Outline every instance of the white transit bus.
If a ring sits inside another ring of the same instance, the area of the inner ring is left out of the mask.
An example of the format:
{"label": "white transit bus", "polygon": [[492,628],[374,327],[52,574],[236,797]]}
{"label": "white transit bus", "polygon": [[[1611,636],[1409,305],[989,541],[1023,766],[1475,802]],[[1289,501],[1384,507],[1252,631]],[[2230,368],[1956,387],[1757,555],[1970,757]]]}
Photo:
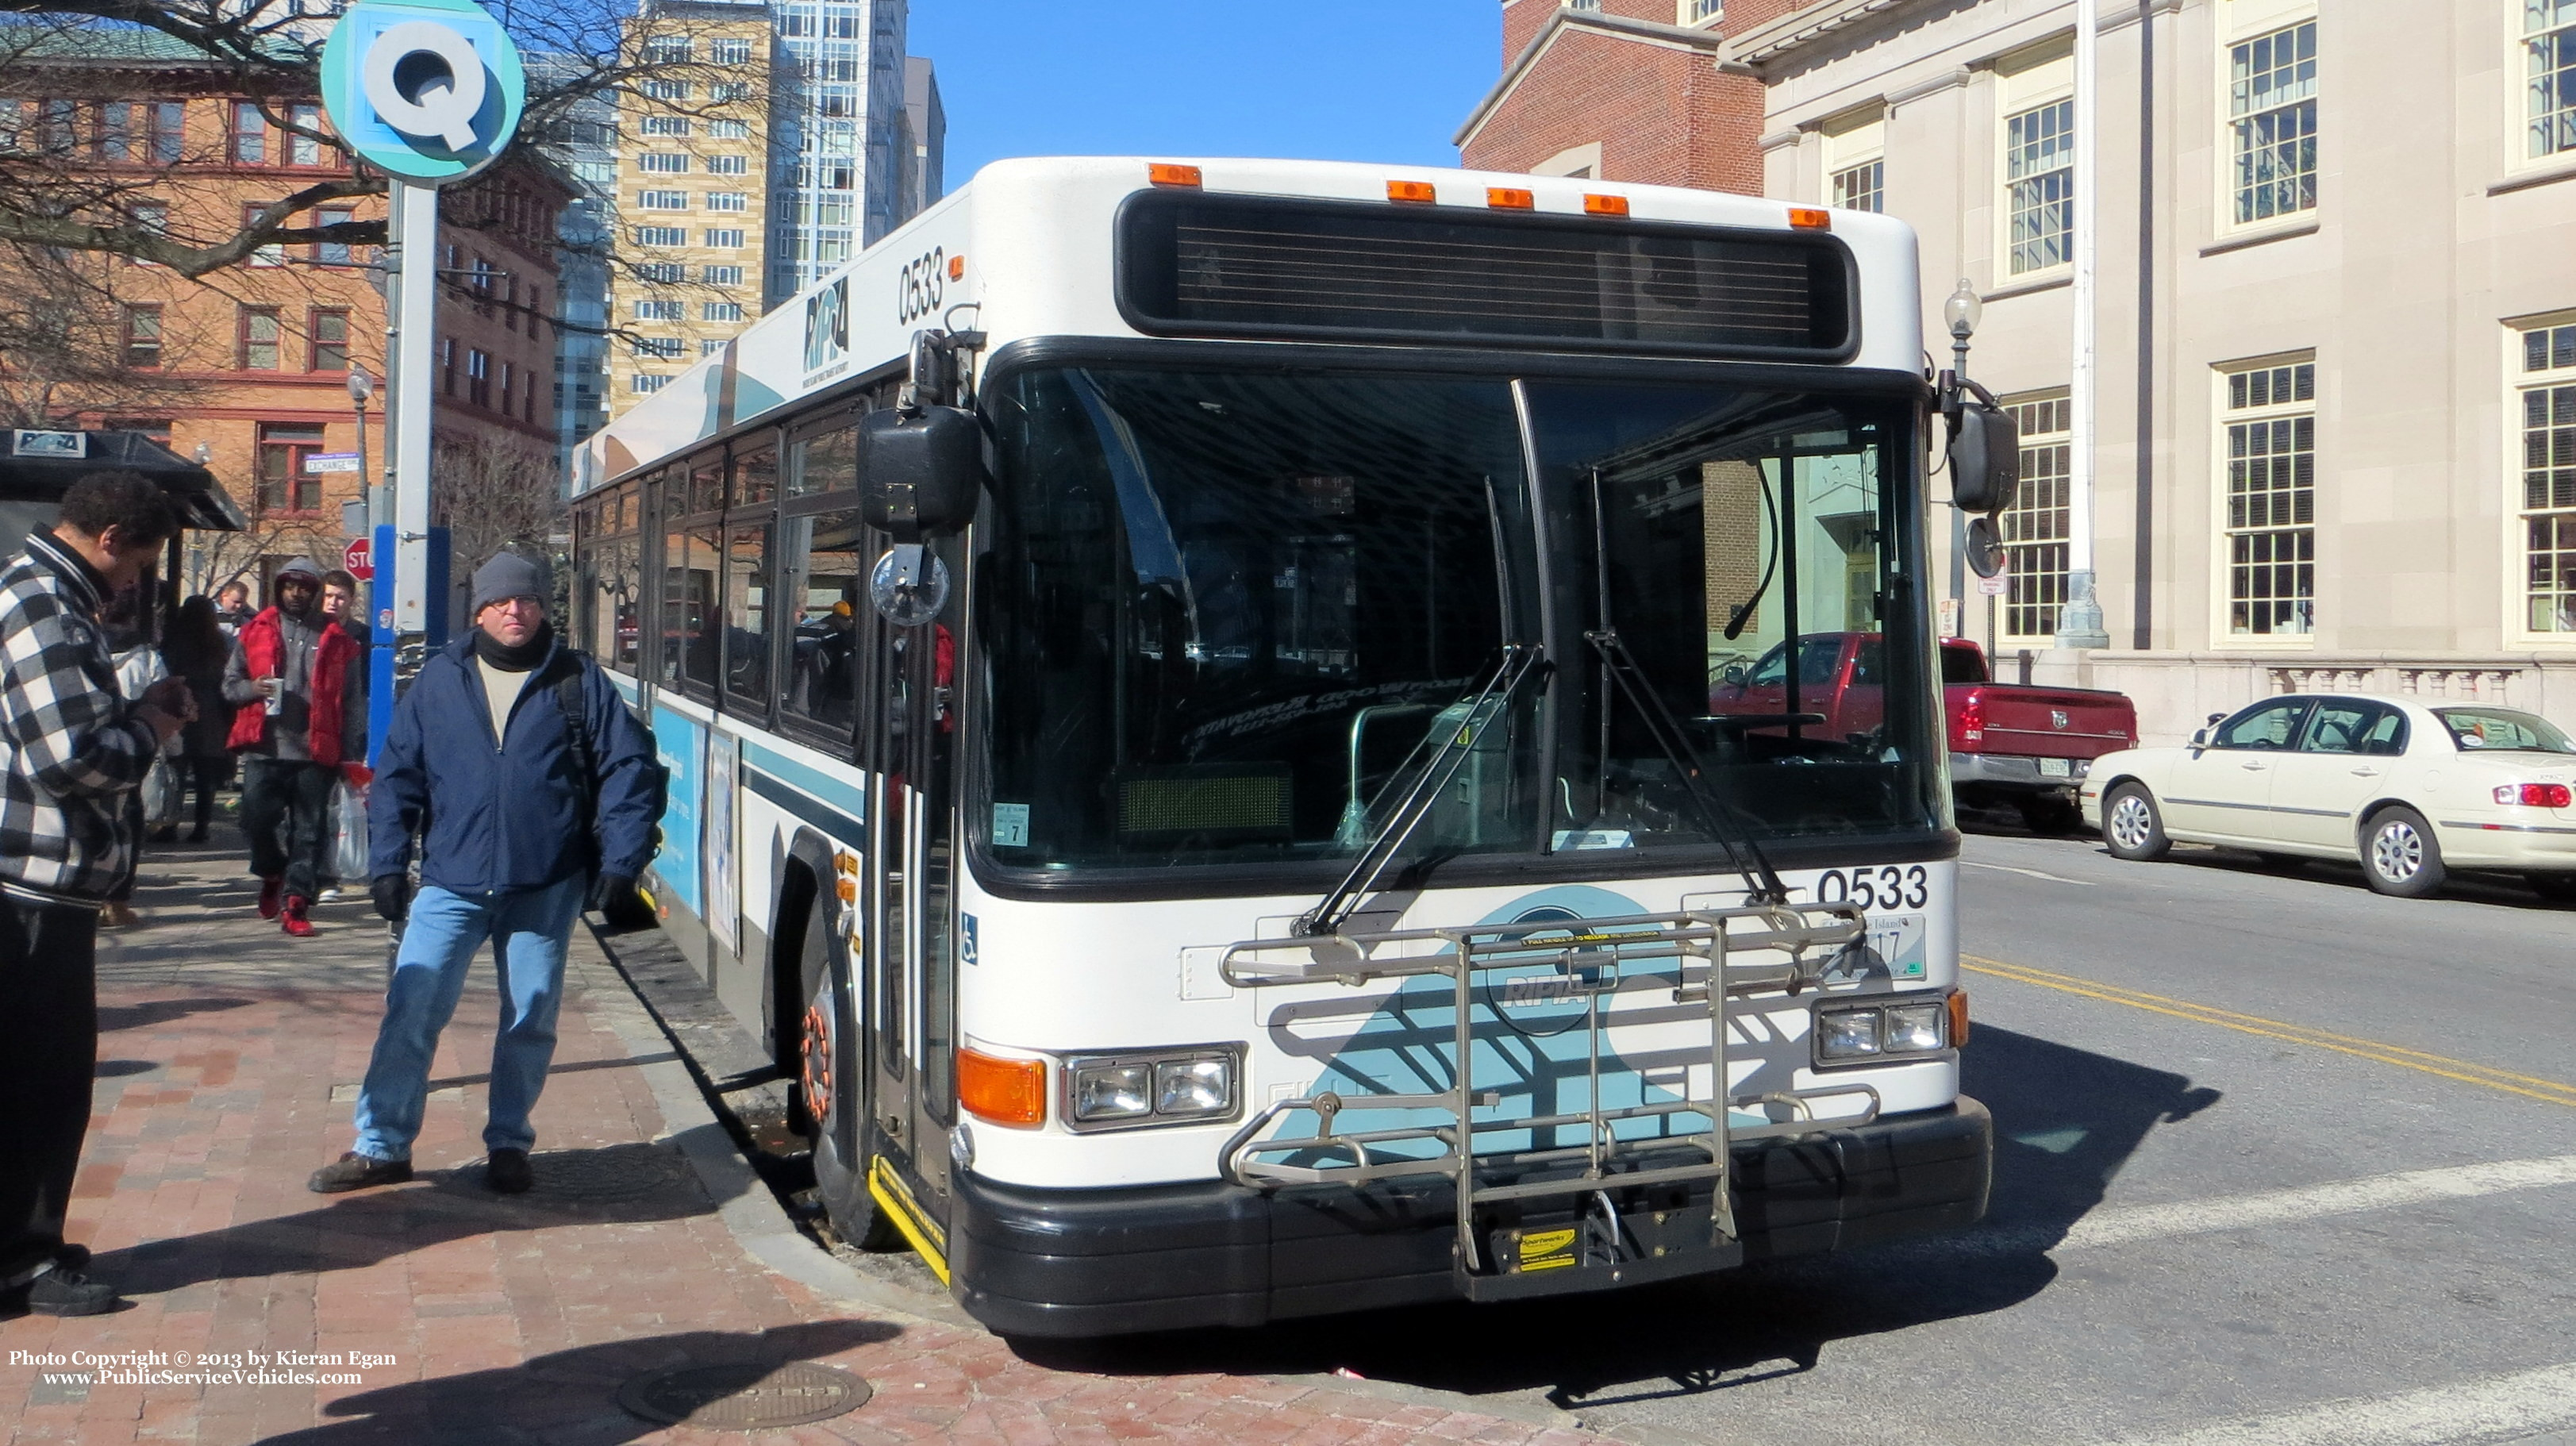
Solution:
{"label": "white transit bus", "polygon": [[[972,1314],[1003,1333],[1090,1335],[1263,1321],[1419,1301],[1598,1290],[1969,1225],[1986,1208],[1991,1119],[1960,1091],[1955,861],[1926,576],[1928,439],[1944,410],[1921,351],[1914,236],[1893,219],[1714,193],[1569,179],[1285,161],[1080,158],[1000,162],[639,404],[589,442],[576,489],[577,633],[648,719],[673,783],[648,896],[722,999],[775,1046],[831,1217],[847,1239],[916,1248]],[[1828,728],[1801,638],[1872,634]],[[1711,693],[1748,680],[1782,688],[1776,713],[1716,712]],[[1952,490],[1966,498],[1998,471],[1951,446]]]}

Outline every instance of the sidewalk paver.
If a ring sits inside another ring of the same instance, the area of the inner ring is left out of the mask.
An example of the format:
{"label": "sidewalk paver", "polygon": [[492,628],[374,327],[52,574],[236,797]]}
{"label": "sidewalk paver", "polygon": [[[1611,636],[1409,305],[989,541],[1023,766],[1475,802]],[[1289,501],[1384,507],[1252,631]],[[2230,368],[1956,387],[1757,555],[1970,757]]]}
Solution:
{"label": "sidewalk paver", "polygon": [[[1425,1440],[1563,1444],[1598,1439],[1568,1428],[1288,1380],[1215,1374],[1143,1378],[1088,1375],[1027,1362],[990,1334],[844,1294],[748,1221],[778,1216],[713,1120],[673,1094],[674,1058],[585,930],[577,934],[553,1074],[538,1112],[537,1190],[507,1199],[483,1189],[478,1158],[495,999],[488,962],[480,964],[437,1056],[413,1183],[329,1198],[304,1189],[306,1174],[349,1146],[351,1097],[368,1059],[381,997],[387,938],[360,896],[316,910],[321,935],[298,944],[257,920],[236,851],[156,848],[137,898],[144,926],[101,940],[102,1036],[94,1120],[76,1191],[73,1232],[134,1303],[103,1318],[0,1320],[0,1430],[9,1442],[565,1443],[811,1441],[1382,1443]],[[876,1391],[858,1410],[813,1426],[738,1436],[649,1423],[618,1406],[617,1390],[642,1374],[680,1366],[803,1361],[854,1372]]]}

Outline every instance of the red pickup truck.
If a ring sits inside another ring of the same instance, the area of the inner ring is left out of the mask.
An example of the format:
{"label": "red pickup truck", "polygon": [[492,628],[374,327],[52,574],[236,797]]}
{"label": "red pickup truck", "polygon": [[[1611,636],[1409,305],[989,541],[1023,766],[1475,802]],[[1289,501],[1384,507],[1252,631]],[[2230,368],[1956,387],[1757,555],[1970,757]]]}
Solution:
{"label": "red pickup truck", "polygon": [[[2133,702],[2118,692],[1995,683],[1979,645],[1964,639],[1943,639],[1940,656],[1954,796],[1966,807],[2013,805],[2036,833],[2070,832],[2081,826],[2075,792],[2094,758],[2135,745],[2136,723]],[[1817,730],[1835,738],[1874,731],[1884,718],[1882,636],[1874,633],[1821,633],[1797,641],[1798,712],[1822,716]],[[1746,667],[1730,668],[1710,695],[1711,714],[1778,714],[1787,710],[1787,652],[1785,643]]]}

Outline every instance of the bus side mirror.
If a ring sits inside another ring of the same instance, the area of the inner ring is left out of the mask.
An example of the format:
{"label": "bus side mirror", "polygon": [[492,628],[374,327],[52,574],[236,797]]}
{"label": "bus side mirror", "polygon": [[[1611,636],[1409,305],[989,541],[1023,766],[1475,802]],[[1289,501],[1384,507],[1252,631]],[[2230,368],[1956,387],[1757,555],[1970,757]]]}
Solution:
{"label": "bus side mirror", "polygon": [[868,413],[859,419],[857,468],[864,521],[905,545],[960,529],[970,520],[976,508],[984,476],[980,427],[975,414],[958,408],[934,406],[913,410],[887,410]]}
{"label": "bus side mirror", "polygon": [[1967,512],[1994,515],[2011,506],[2018,482],[2019,449],[2018,426],[2003,409],[1964,399],[1952,418],[1948,455],[1953,505]]}

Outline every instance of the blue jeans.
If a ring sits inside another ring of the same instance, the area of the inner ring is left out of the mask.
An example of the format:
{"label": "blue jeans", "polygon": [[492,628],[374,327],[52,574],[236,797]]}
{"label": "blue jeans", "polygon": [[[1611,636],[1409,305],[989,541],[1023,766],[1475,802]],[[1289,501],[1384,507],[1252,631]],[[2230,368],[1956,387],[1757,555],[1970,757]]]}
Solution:
{"label": "blue jeans", "polygon": [[483,1138],[487,1150],[531,1148],[535,1137],[528,1121],[550,1066],[570,933],[586,893],[585,877],[577,874],[553,886],[470,896],[426,885],[412,903],[387,991],[385,1015],[355,1110],[358,1153],[380,1160],[407,1160],[422,1122],[430,1065],[442,1030],[453,1014],[475,951],[489,938],[498,970],[501,1001],[490,1076],[488,1121]]}

